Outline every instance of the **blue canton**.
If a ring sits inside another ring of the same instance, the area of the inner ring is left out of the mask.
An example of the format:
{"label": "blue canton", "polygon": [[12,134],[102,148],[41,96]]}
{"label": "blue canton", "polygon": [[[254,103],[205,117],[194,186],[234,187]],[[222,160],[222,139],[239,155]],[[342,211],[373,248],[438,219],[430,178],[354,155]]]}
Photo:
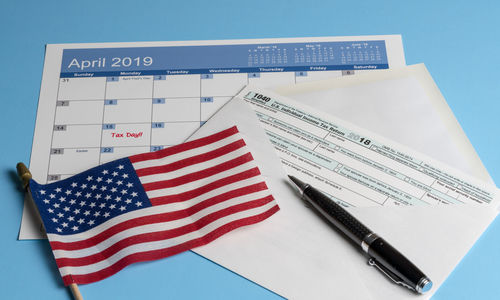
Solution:
{"label": "blue canton", "polygon": [[83,232],[117,216],[135,210],[152,206],[129,159],[123,158],[102,165],[60,181],[45,185],[40,185],[31,179],[30,186],[32,195],[43,221],[47,233],[66,234],[73,234]]}

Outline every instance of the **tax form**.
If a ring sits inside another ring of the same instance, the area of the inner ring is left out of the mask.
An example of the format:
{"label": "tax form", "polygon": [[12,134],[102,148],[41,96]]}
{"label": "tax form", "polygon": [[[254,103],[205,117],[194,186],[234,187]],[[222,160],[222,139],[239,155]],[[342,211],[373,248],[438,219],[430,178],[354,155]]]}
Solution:
{"label": "tax form", "polygon": [[478,186],[472,185],[467,181],[462,180],[426,161],[413,156],[409,150],[404,151],[392,146],[373,134],[363,134],[361,130],[350,124],[345,126],[340,121],[318,113],[310,113],[311,109],[299,103],[281,101],[276,97],[271,97],[266,93],[256,92],[250,88],[248,93],[243,97],[255,110],[272,143],[277,151],[288,174],[293,175],[321,190],[342,205],[359,207],[378,205],[428,205],[490,203],[492,198],[490,193]]}
{"label": "tax form", "polygon": [[280,212],[261,225],[239,231],[210,245],[195,249],[193,251],[287,298],[294,299],[413,299],[417,295],[392,283],[375,269],[369,266],[366,259],[302,202],[287,180],[285,171],[317,187],[343,206],[369,228],[384,237],[432,279],[434,286],[427,294],[417,296],[422,299],[430,298],[498,213],[498,189],[405,147],[287,98],[260,88],[249,86],[225,106],[189,139],[194,139],[230,125],[237,125],[280,207]]}
{"label": "tax form", "polygon": [[[30,165],[31,174],[41,183],[48,183],[67,178],[94,166],[119,158],[145,152],[154,151],[183,142],[247,84],[266,86],[290,84],[357,73],[371,72],[405,65],[401,36],[397,35],[375,36],[297,38],[207,41],[116,43],[47,45]],[[40,223],[35,220],[33,208],[25,204],[19,239],[40,238],[42,233]]]}

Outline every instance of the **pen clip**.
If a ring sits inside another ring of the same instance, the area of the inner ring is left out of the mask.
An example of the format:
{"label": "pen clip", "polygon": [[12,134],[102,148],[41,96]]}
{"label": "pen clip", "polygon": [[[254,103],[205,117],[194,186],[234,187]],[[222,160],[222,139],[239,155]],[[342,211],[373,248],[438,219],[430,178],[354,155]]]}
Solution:
{"label": "pen clip", "polygon": [[377,264],[377,261],[373,258],[369,258],[368,263],[370,266],[374,266],[376,268],[385,275],[392,281],[397,284],[405,287],[413,291],[415,291],[415,289],[409,285],[404,282],[401,278],[392,272],[384,266],[380,264]]}

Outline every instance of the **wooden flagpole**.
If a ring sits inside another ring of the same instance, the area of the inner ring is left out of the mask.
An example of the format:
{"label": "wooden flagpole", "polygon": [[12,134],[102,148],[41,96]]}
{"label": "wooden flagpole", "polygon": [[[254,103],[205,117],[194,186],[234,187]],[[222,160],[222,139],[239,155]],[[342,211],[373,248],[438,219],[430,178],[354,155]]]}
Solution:
{"label": "wooden flagpole", "polygon": [[[32,202],[33,201],[29,185],[29,184],[30,179],[31,181],[32,175],[29,170],[25,165],[24,163],[20,162],[16,165],[16,167],[18,175],[22,182],[22,185],[24,190],[28,195],[28,196]],[[75,300],[83,300],[83,298],[76,283],[73,283],[69,285],[70,290]]]}
{"label": "wooden flagpole", "polygon": [[83,298],[76,283],[73,283],[69,285],[69,287],[75,300],[83,300]]}

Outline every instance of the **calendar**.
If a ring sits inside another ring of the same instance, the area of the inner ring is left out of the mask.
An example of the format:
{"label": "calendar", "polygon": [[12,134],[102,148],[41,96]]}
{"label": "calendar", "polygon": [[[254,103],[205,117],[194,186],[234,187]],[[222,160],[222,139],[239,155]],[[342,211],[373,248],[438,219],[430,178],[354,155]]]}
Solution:
{"label": "calendar", "polygon": [[[212,41],[120,43],[47,45],[30,166],[34,178],[42,184],[64,179],[97,165],[126,156],[146,152],[159,150],[182,142],[192,134],[237,93],[248,84],[264,87],[283,85],[391,68],[405,65],[401,37],[397,35],[378,36],[303,38]],[[25,202],[19,239],[39,238],[43,232],[30,203]]]}

